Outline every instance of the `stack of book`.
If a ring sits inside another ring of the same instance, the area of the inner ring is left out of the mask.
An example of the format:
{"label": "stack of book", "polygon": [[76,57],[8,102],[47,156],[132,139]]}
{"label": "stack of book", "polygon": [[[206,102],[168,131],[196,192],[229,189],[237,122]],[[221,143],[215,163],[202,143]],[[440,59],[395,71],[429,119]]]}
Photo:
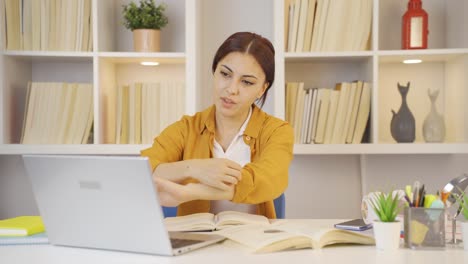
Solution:
{"label": "stack of book", "polygon": [[25,107],[21,144],[87,144],[91,130],[94,116],[93,111],[93,88],[92,84],[82,83],[67,83],[29,82]]}
{"label": "stack of book", "polygon": [[91,51],[93,42],[91,4],[91,0],[75,0],[71,1],[55,0],[8,0],[4,2],[4,7],[0,7],[1,11],[5,14],[5,21],[1,21],[6,35],[6,50],[38,50],[45,51],[49,50],[60,51]]}
{"label": "stack of book", "polygon": [[310,88],[304,87],[304,83],[300,82],[288,82],[286,85],[286,119],[293,127],[295,131],[295,144],[356,144],[361,143],[370,113],[371,90],[370,83],[362,81],[338,83],[334,89],[328,88]]}
{"label": "stack of book", "polygon": [[17,217],[1,220],[0,221],[0,246],[11,245],[39,244],[48,244],[48,238],[46,234],[44,225],[40,216],[19,216]]}
{"label": "stack of book", "polygon": [[117,88],[116,119],[115,133],[116,135],[116,144],[148,144],[167,126],[181,118],[185,111],[185,84],[182,82],[160,82],[158,83],[136,83],[132,85],[125,85]]}
{"label": "stack of book", "polygon": [[289,52],[306,52],[329,51],[357,51],[369,49],[369,42],[371,34],[372,14],[372,0],[285,0],[285,36],[286,50]]}

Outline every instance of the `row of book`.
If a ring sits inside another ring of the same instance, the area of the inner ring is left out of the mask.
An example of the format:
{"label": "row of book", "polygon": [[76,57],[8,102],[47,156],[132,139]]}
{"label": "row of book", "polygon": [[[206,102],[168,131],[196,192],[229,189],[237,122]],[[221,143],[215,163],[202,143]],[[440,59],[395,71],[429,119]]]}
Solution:
{"label": "row of book", "polygon": [[115,139],[115,144],[150,144],[154,138],[166,127],[172,123],[180,119],[185,112],[185,84],[182,82],[159,82],[157,83],[135,83],[131,85],[124,85],[117,88]]}
{"label": "row of book", "polygon": [[367,123],[370,113],[371,91],[370,83],[362,81],[356,81],[354,82],[345,82],[337,84],[335,88],[309,88],[305,87],[303,82],[288,82],[286,85],[286,119],[293,127],[295,132],[295,144],[358,144],[362,142]]}
{"label": "row of book", "polygon": [[42,82],[29,82],[26,99],[23,123],[21,143],[24,144],[84,144],[89,142],[90,135],[94,117],[93,112],[93,88],[92,84],[82,83],[64,83]]}
{"label": "row of book", "polygon": [[357,51],[369,49],[369,43],[371,34],[372,22],[372,10],[373,0],[285,0],[285,36],[286,50],[289,52],[307,52],[330,51]]}
{"label": "row of book", "polygon": [[6,0],[0,9],[4,14],[2,25],[4,25],[3,33],[6,37],[6,50],[12,50],[57,51],[91,51],[93,42],[92,25],[91,0]]}

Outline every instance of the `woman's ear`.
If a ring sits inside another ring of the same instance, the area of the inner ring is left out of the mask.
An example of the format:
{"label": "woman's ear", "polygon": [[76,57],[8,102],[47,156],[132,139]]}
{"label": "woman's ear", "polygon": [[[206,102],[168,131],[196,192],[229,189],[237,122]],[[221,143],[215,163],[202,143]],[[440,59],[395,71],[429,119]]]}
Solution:
{"label": "woman's ear", "polygon": [[267,83],[266,81],[262,87],[262,89],[257,96],[257,99],[260,99],[263,95],[267,89],[269,85],[268,81]]}

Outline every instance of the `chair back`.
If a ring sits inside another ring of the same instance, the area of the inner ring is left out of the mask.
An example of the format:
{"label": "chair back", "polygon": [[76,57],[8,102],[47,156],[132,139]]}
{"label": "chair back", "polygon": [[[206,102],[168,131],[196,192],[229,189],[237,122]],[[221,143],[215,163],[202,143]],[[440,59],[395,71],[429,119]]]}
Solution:
{"label": "chair back", "polygon": [[[274,204],[276,213],[276,217],[279,219],[284,219],[285,217],[285,197],[284,193],[278,197],[274,200]],[[162,206],[164,217],[173,217],[177,215],[177,207],[168,207]]]}

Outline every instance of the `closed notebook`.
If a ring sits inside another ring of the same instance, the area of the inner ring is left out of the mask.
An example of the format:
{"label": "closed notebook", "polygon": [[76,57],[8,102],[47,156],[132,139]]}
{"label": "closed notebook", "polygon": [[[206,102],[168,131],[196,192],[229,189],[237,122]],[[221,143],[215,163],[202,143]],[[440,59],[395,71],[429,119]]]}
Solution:
{"label": "closed notebook", "polygon": [[26,245],[45,244],[49,244],[49,241],[47,236],[45,232],[41,232],[33,235],[27,236],[1,236],[0,239],[0,246],[21,245]]}
{"label": "closed notebook", "polygon": [[20,217],[11,218],[3,220],[0,220],[0,236],[27,236],[46,231],[44,225],[40,216],[18,216]]}

